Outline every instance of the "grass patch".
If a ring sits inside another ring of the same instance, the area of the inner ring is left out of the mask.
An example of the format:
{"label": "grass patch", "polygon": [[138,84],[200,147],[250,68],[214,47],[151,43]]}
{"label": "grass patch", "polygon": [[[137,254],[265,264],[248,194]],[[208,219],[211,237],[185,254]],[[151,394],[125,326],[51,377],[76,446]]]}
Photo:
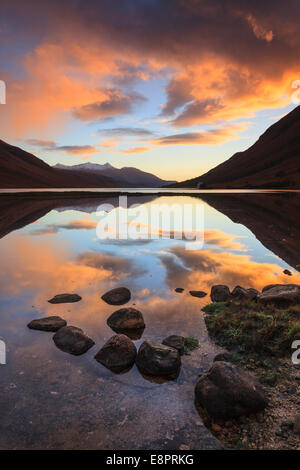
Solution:
{"label": "grass patch", "polygon": [[190,337],[185,337],[184,340],[184,354],[191,354],[192,351],[198,348],[199,348],[199,342],[196,338]]}
{"label": "grass patch", "polygon": [[242,303],[222,302],[209,304],[202,309],[206,314],[205,321],[209,334],[221,344],[229,349],[233,349],[238,350],[242,348],[248,353],[265,354],[279,357],[283,357],[291,354],[291,345],[293,341],[300,338],[300,305],[293,306],[282,309],[277,308],[273,305],[262,305],[254,302]]}

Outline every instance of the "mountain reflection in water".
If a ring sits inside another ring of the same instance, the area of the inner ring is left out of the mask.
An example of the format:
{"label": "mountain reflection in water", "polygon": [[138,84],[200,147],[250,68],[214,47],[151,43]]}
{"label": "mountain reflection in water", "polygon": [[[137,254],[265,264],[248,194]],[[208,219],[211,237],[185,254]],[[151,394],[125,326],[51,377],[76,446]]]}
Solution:
{"label": "mountain reflection in water", "polygon": [[[177,449],[183,444],[194,448],[218,448],[219,444],[205,427],[195,408],[193,391],[198,375],[208,367],[219,349],[208,337],[200,308],[209,302],[209,295],[202,299],[189,296],[189,290],[203,290],[208,293],[213,284],[239,285],[261,289],[265,284],[299,282],[299,245],[299,224],[298,219],[300,198],[297,194],[282,193],[263,195],[204,195],[200,197],[184,196],[130,196],[127,204],[139,203],[150,208],[153,201],[168,204],[204,204],[205,222],[205,243],[202,250],[188,251],[184,241],[171,239],[147,240],[98,240],[95,230],[98,220],[95,210],[103,202],[117,204],[118,199],[105,196],[74,199],[0,196],[0,231],[1,279],[0,283],[1,327],[0,334],[7,346],[7,365],[1,366],[0,405],[1,419],[0,448],[111,449]],[[160,383],[150,381],[139,373],[135,366],[127,374],[115,375],[92,358],[103,344],[114,334],[106,324],[106,318],[118,308],[104,304],[100,296],[108,290],[121,285],[129,287],[133,295],[128,305],[143,311],[146,326],[141,338],[135,341],[137,348],[145,338],[160,341],[171,333],[197,337],[201,347],[190,356],[184,356],[180,373],[176,380]],[[97,344],[83,356],[74,357],[60,351],[55,347],[50,333],[31,331],[26,326],[31,319],[57,314],[67,320],[68,324],[81,327]],[[62,292],[77,292],[83,300],[75,304],[51,305],[46,301],[54,295]],[[293,271],[292,278],[282,273],[287,268]],[[181,295],[174,292],[177,286],[185,289]]]}

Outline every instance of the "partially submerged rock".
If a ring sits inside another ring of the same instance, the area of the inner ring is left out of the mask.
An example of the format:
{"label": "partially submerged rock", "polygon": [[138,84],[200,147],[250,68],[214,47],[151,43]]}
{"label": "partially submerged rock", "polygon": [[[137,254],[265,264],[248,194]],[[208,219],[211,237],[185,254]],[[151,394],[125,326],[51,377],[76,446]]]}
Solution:
{"label": "partially submerged rock", "polygon": [[231,296],[234,300],[242,302],[245,301],[250,301],[255,299],[259,293],[260,292],[254,289],[246,289],[240,286],[236,286],[231,293]]}
{"label": "partially submerged rock", "polygon": [[217,362],[221,361],[224,362],[232,362],[232,354],[228,352],[223,352],[225,353],[220,353],[215,356],[213,360],[213,362]]}
{"label": "partially submerged rock", "polygon": [[286,275],[291,276],[292,276],[292,272],[290,270],[286,269],[282,272]]}
{"label": "partially submerged rock", "polygon": [[111,305],[122,305],[126,303],[130,300],[131,296],[131,294],[128,288],[124,287],[119,287],[111,290],[104,294],[101,298],[107,303]]}
{"label": "partially submerged rock", "polygon": [[282,285],[278,284],[279,285],[274,285],[266,286],[263,290],[262,294],[257,297],[258,302],[265,304],[273,303],[279,306],[285,306],[299,304],[300,302],[300,286],[293,284]]}
{"label": "partially submerged rock", "polygon": [[107,319],[107,323],[110,328],[117,332],[121,332],[125,330],[129,330],[144,329],[145,325],[144,319],[142,314],[139,310],[132,308],[123,308],[116,311]]}
{"label": "partially submerged rock", "polygon": [[184,351],[184,338],[183,336],[175,335],[170,335],[162,341],[162,344],[170,347],[174,348],[179,351],[180,355],[183,355]]}
{"label": "partially submerged rock", "polygon": [[150,340],[143,342],[139,349],[136,360],[136,363],[141,372],[153,376],[170,376],[177,373],[179,371],[181,364],[180,354],[176,349]]}
{"label": "partially submerged rock", "polygon": [[27,326],[31,329],[43,331],[54,332],[58,331],[61,328],[67,325],[67,323],[65,320],[58,316],[48,316],[50,317],[46,317],[32,320]]}
{"label": "partially submerged rock", "polygon": [[80,301],[83,298],[77,294],[72,294],[64,293],[66,294],[61,294],[55,295],[52,299],[48,300],[48,302],[53,304],[66,303],[72,303]]}
{"label": "partially submerged rock", "polygon": [[57,331],[53,337],[54,342],[58,348],[65,352],[75,355],[80,355],[84,353],[88,350],[95,344],[94,341],[85,334],[82,329],[72,326],[64,326]]}
{"label": "partially submerged rock", "polygon": [[180,293],[182,293],[184,290],[184,288],[175,288],[175,292]]}
{"label": "partially submerged rock", "polygon": [[200,406],[204,408],[209,416],[218,419],[229,419],[244,415],[246,415],[260,411],[266,407],[268,402],[262,387],[255,378],[236,366],[228,362],[217,362],[213,363],[209,370],[204,373],[199,379],[195,389],[196,400]]}
{"label": "partially submerged rock", "polygon": [[189,291],[190,295],[194,297],[202,298],[206,296],[207,294],[206,292],[202,291]]}
{"label": "partially submerged rock", "polygon": [[230,299],[230,291],[227,285],[216,285],[211,288],[211,294],[210,294],[212,302],[222,302],[226,301]]}
{"label": "partially submerged rock", "polygon": [[128,336],[121,334],[117,334],[109,339],[99,351],[95,356],[96,360],[107,368],[114,372],[118,373],[122,372],[131,368],[135,361],[137,353],[134,343],[130,340]]}

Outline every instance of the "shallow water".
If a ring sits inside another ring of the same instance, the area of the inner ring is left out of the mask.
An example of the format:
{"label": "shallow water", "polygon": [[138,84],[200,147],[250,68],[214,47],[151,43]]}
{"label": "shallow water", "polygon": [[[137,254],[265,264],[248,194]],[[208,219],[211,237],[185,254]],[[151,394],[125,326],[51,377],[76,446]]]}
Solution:
{"label": "shallow water", "polygon": [[[204,214],[204,244],[201,249],[190,250],[187,240],[174,239],[174,233],[180,231],[174,219],[170,221],[171,238],[152,240],[100,240],[95,232],[99,219],[96,209],[101,202],[117,205],[117,198],[66,200],[0,200],[0,226],[2,238],[0,242],[0,299],[1,312],[0,337],[6,344],[6,365],[0,365],[0,448],[101,449],[177,449],[184,444],[192,449],[217,448],[219,444],[205,427],[195,408],[193,392],[198,375],[208,368],[219,348],[208,338],[201,309],[209,300],[209,295],[201,300],[189,295],[189,290],[203,290],[208,293],[213,284],[239,285],[260,289],[270,283],[300,282],[297,268],[300,258],[294,240],[299,240],[298,233],[292,230],[291,216],[283,207],[298,206],[300,196],[262,194],[249,207],[252,195],[247,195],[247,199],[212,199],[208,201],[201,195],[194,197],[190,195],[158,196],[154,195],[132,196],[128,203],[138,203],[143,210],[133,222],[142,227],[152,225],[147,216],[154,204],[200,207]],[[143,312],[146,328],[141,339],[135,342],[137,347],[146,339],[160,341],[171,333],[199,338],[200,348],[189,356],[184,356],[179,377],[172,381],[154,381],[142,376],[135,366],[125,374],[114,374],[95,361],[93,357],[103,344],[114,334],[106,324],[107,317],[118,308],[106,304],[100,299],[103,293],[116,286],[127,286],[133,294],[128,306],[134,306]],[[62,352],[55,347],[50,333],[29,330],[26,325],[31,319],[57,314],[67,320],[68,324],[81,327],[97,344],[83,356],[75,357]],[[75,292],[82,296],[82,301],[71,304],[52,305],[46,301],[58,293]],[[246,224],[237,223],[243,209],[243,204],[248,204]],[[282,272],[287,268],[293,272],[292,280]],[[175,294],[175,287],[184,287],[184,294]],[[159,232],[162,226],[151,226],[152,232]],[[120,213],[117,206],[109,213]],[[222,212],[213,207],[222,205]]]}

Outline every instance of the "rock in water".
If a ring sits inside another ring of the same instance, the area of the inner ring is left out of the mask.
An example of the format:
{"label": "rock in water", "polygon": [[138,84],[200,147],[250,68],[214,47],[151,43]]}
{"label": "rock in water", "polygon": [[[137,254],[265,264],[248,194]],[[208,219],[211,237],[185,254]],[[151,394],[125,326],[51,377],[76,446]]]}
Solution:
{"label": "rock in water", "polygon": [[260,293],[254,289],[244,289],[244,288],[240,286],[236,286],[231,293],[232,298],[237,301],[241,301],[239,302],[254,300],[257,296]]}
{"label": "rock in water", "polygon": [[181,364],[180,354],[177,349],[149,340],[143,342],[139,349],[137,356],[136,363],[141,372],[147,375],[158,376],[171,376],[179,371]]}
{"label": "rock in water", "polygon": [[93,340],[86,335],[85,334],[82,329],[72,326],[64,326],[58,330],[53,337],[53,339],[57,347],[63,351],[75,355],[80,355],[84,353],[88,350],[95,344]]}
{"label": "rock in water", "polygon": [[184,290],[184,288],[175,288],[175,292],[180,293],[182,293]]}
{"label": "rock in water", "polygon": [[226,362],[232,362],[233,358],[231,353],[227,352],[223,352],[225,353],[220,353],[215,356],[213,360],[213,362],[221,361]]}
{"label": "rock in water", "polygon": [[211,290],[211,294],[210,294],[212,302],[220,302],[227,301],[230,297],[230,291],[228,287],[229,286],[223,285],[214,285]]}
{"label": "rock in water", "polygon": [[292,272],[290,270],[286,269],[282,272],[286,275],[291,276],[292,276]]}
{"label": "rock in water", "polygon": [[142,313],[134,308],[123,308],[114,312],[107,320],[107,325],[115,331],[120,333],[127,330],[131,330],[144,329],[145,325]]}
{"label": "rock in water", "polygon": [[261,386],[256,379],[241,369],[228,362],[214,362],[208,371],[203,374],[198,381],[195,390],[196,401],[202,406],[211,417],[219,419],[229,419],[258,412],[267,406],[267,399]]}
{"label": "rock in water", "polygon": [[104,294],[101,298],[107,303],[111,305],[121,305],[126,303],[130,300],[131,296],[130,290],[124,287],[120,287],[111,290]]}
{"label": "rock in water", "polygon": [[189,291],[190,295],[194,297],[202,298],[206,296],[207,294],[206,292],[202,291]]}
{"label": "rock in water", "polygon": [[66,303],[71,303],[80,301],[82,298],[77,294],[57,294],[59,295],[55,295],[52,299],[48,300],[48,302],[53,304]]}
{"label": "rock in water", "polygon": [[65,320],[58,316],[48,316],[50,317],[46,317],[38,319],[33,320],[26,326],[31,329],[45,331],[51,332],[55,332],[59,330],[61,328],[67,325],[67,323]]}
{"label": "rock in water", "polygon": [[99,351],[95,356],[95,359],[107,368],[117,373],[127,370],[132,367],[135,361],[137,353],[136,348],[133,342],[125,335],[121,334],[117,334],[109,339]]}
{"label": "rock in water", "polygon": [[264,304],[273,303],[279,306],[295,305],[300,303],[300,286],[292,284],[283,285],[277,284],[279,285],[274,285],[266,286],[263,290],[262,294],[258,295],[257,299],[260,303]]}
{"label": "rock in water", "polygon": [[179,351],[180,355],[183,355],[184,351],[184,337],[182,336],[176,335],[172,335],[170,336],[169,336],[162,341],[162,344],[170,347],[174,348]]}

